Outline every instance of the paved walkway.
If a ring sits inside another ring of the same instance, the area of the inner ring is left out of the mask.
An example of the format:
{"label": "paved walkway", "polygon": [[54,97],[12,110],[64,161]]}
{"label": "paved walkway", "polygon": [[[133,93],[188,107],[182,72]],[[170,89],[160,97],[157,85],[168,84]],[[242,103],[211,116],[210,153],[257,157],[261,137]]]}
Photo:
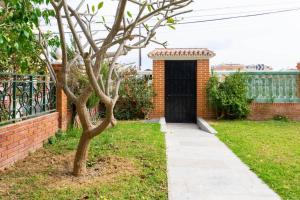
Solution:
{"label": "paved walkway", "polygon": [[168,168],[169,199],[172,200],[276,200],[281,198],[275,193],[265,184],[244,164],[215,136],[199,130],[195,124],[166,124],[169,131],[166,135],[167,146]]}

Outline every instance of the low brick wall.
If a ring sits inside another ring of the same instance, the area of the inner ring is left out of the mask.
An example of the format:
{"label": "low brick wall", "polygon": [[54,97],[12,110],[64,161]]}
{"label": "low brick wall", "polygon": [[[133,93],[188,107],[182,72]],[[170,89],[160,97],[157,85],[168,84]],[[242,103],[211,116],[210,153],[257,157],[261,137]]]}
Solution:
{"label": "low brick wall", "polygon": [[0,126],[0,170],[11,165],[15,162],[24,158],[28,155],[29,152],[33,152],[37,149],[43,147],[43,142],[53,135],[58,131],[59,127],[59,112],[48,114],[35,118],[22,121],[17,123],[4,126]]}
{"label": "low brick wall", "polygon": [[300,103],[252,103],[251,106],[251,110],[250,114],[248,118],[252,120],[266,120],[271,119],[276,115],[280,115],[288,117],[290,119],[296,120],[300,120]]}

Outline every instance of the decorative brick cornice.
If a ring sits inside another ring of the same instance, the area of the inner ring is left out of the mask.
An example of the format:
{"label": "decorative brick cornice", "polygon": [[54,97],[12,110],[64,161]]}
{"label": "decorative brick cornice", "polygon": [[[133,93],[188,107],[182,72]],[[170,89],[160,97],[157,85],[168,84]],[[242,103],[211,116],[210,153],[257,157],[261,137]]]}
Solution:
{"label": "decorative brick cornice", "polygon": [[192,60],[209,59],[215,56],[216,55],[213,51],[209,50],[206,48],[168,48],[164,49],[160,48],[152,51],[148,54],[148,57],[154,60]]}

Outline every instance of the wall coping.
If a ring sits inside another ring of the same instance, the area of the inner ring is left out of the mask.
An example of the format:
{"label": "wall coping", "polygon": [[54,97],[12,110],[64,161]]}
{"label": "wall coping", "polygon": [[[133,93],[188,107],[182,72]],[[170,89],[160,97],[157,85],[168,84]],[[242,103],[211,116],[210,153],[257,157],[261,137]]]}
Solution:
{"label": "wall coping", "polygon": [[153,60],[196,60],[209,59],[215,56],[216,54],[212,51],[206,48],[168,48],[164,49],[160,48],[152,51],[147,56]]}
{"label": "wall coping", "polygon": [[252,102],[250,105],[258,104],[259,105],[300,105],[300,102]]}

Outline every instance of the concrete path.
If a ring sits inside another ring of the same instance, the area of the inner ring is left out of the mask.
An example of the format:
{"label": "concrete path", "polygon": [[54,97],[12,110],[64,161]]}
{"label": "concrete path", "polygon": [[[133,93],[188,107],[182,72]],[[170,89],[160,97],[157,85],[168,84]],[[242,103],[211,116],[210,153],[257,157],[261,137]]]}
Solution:
{"label": "concrete path", "polygon": [[265,184],[244,164],[215,136],[199,130],[197,126],[193,124],[166,124],[169,131],[166,135],[168,164],[168,177],[169,199],[172,200],[277,200],[281,198],[274,192]]}

